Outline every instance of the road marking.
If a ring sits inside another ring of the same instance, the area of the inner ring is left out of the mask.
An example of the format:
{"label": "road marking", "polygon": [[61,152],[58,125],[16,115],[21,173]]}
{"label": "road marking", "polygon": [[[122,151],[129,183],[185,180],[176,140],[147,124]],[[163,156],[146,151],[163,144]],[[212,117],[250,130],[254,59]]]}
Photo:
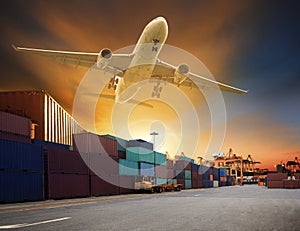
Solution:
{"label": "road marking", "polygon": [[200,194],[195,194],[197,195],[193,195],[196,197],[202,195]]}
{"label": "road marking", "polygon": [[13,229],[25,227],[37,225],[42,224],[48,223],[61,221],[69,219],[71,219],[71,217],[62,217],[64,218],[52,219],[54,220],[49,220],[38,222],[33,223],[29,224],[31,223],[18,224],[12,225],[0,226],[0,229]]}

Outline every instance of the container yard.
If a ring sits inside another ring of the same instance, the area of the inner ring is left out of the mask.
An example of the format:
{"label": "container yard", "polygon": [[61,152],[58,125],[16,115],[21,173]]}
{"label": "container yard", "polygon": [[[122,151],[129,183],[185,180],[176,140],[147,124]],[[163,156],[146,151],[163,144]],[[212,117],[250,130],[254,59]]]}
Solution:
{"label": "container yard", "polygon": [[[137,180],[142,178],[144,184],[150,185],[150,189],[155,186],[156,191],[164,191],[167,187],[161,185],[176,185],[175,189],[191,189],[220,187],[246,183],[245,175],[250,172],[254,175],[256,162],[249,156],[245,159],[232,153],[232,149],[225,157],[219,157],[215,159],[215,167],[197,164],[193,160],[183,155],[177,156],[175,160],[170,160],[166,154],[153,151],[153,144],[140,139],[128,141],[111,135],[99,135],[83,131],[75,120],[68,115],[50,95],[43,91],[27,91],[23,92],[6,92],[0,94],[1,106],[4,111],[0,111],[0,144],[1,154],[0,158],[1,190],[0,203],[83,197],[132,193],[137,191]],[[260,178],[261,185],[271,188],[285,188],[290,189],[299,188],[300,175],[294,167],[294,173],[270,173]],[[103,161],[106,157],[118,163],[111,166],[99,165],[99,158]],[[35,113],[27,108],[33,103],[39,109]],[[66,138],[72,134],[72,138]]]}

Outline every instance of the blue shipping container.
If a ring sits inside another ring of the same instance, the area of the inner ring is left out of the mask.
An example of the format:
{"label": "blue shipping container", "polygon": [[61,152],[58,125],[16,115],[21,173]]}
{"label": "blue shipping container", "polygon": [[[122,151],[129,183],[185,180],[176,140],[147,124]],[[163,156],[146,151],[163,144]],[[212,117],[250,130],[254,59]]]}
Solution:
{"label": "blue shipping container", "polygon": [[43,150],[42,146],[25,143],[0,139],[0,169],[21,170],[33,171],[38,172],[43,172],[44,164]]}
{"label": "blue shipping container", "polygon": [[140,175],[143,176],[150,176],[154,177],[154,172],[155,166],[154,164],[144,163],[140,163]]}
{"label": "blue shipping container", "polygon": [[155,164],[166,166],[167,158],[166,160],[166,155],[162,153],[156,152],[154,152],[155,158]]}
{"label": "blue shipping container", "polygon": [[43,147],[56,147],[58,148],[70,150],[71,148],[70,146],[58,143],[57,143],[46,141],[35,139],[33,140],[33,144],[42,146]]}
{"label": "blue shipping container", "polygon": [[5,202],[3,203],[11,202],[34,201],[39,200],[43,200],[44,198],[43,177],[42,173],[29,172],[17,171],[0,171],[0,202]]}
{"label": "blue shipping container", "polygon": [[190,180],[185,180],[185,189],[191,189],[192,187],[192,181]]}
{"label": "blue shipping container", "polygon": [[192,164],[192,171],[194,172],[198,172],[199,165],[195,164]]}
{"label": "blue shipping container", "polygon": [[156,184],[167,184],[167,179],[157,178],[156,179]]}
{"label": "blue shipping container", "polygon": [[219,180],[220,176],[219,169],[217,168],[212,167],[214,168],[212,168],[213,172],[213,179],[215,180]]}

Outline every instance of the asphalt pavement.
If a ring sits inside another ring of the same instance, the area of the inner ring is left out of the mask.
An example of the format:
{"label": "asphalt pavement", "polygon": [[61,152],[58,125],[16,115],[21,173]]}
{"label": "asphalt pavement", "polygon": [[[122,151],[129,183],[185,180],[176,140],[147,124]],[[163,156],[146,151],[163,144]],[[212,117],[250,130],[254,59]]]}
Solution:
{"label": "asphalt pavement", "polygon": [[0,205],[0,230],[85,230],[205,230],[300,230],[300,189],[269,189],[255,185],[240,186],[204,189],[197,189],[157,194],[136,194],[87,198],[63,200],[54,200]]}

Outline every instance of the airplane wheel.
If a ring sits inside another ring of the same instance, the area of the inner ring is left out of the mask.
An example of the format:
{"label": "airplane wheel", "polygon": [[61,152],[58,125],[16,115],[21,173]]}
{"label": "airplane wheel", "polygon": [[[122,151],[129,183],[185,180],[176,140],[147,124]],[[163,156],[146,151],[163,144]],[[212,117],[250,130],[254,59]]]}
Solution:
{"label": "airplane wheel", "polygon": [[112,86],[112,84],[109,84],[108,87],[109,90]]}
{"label": "airplane wheel", "polygon": [[114,85],[114,90],[116,90],[117,86],[118,85]]}
{"label": "airplane wheel", "polygon": [[117,77],[115,80],[116,85],[117,83],[118,85],[119,80]]}

